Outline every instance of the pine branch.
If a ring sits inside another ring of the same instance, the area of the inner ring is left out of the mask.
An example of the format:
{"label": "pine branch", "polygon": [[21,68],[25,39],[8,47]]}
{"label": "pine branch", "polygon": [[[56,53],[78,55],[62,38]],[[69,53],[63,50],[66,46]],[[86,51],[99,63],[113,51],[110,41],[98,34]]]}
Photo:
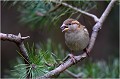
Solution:
{"label": "pine branch", "polygon": [[[4,41],[10,41],[16,43],[16,44],[20,50],[21,55],[25,58],[24,59],[25,64],[29,65],[30,64],[29,61],[28,54],[23,42],[25,39],[30,38],[29,36],[23,37],[22,38],[20,32],[18,35],[8,34],[0,33],[0,39]],[[26,76],[29,77],[29,76],[30,75]]]}
{"label": "pine branch", "polygon": [[94,19],[95,22],[98,22],[99,20],[99,18],[95,15],[82,10],[68,4],[64,2],[59,2],[53,1],[53,2],[61,4],[64,6],[68,7],[81,13],[90,17]]}
{"label": "pine branch", "polygon": [[[99,18],[101,19],[98,19],[97,23],[94,25],[93,30],[90,41],[88,48],[87,52],[88,51],[89,53],[92,49],[94,45],[95,41],[97,37],[98,32],[101,28],[103,24],[103,23],[107,17],[111,10],[114,5],[114,2],[115,4],[116,0],[111,0],[111,1],[104,12],[103,13],[101,17]],[[61,73],[71,66],[74,65],[74,61],[73,63],[72,59],[68,59],[68,60],[53,70],[42,76],[38,77],[38,79],[43,78],[51,78],[55,76],[56,75],[60,74]],[[82,55],[76,56],[75,57],[76,63],[81,61],[87,57],[87,55],[85,51]]]}
{"label": "pine branch", "polygon": [[[111,10],[114,5],[114,3],[117,1],[115,0],[111,0],[111,1],[104,12],[100,18],[96,18],[98,17],[94,15],[87,12],[81,10],[66,3],[59,3],[61,4],[72,9],[77,11],[81,13],[91,17],[94,18],[94,19],[96,23],[93,27],[93,30],[90,41],[88,48],[88,52],[89,52],[91,51],[93,47],[98,34],[98,32],[102,27],[103,23],[107,17]],[[28,64],[29,66],[29,60],[26,48],[25,47],[23,41],[28,38],[29,38],[29,36],[25,37],[21,37],[21,34],[18,34],[18,37],[17,35],[9,34],[0,33],[0,39],[6,41],[10,41],[16,43],[16,44],[19,48],[23,57],[25,58],[24,60],[25,64]],[[37,77],[38,79],[41,78],[39,79],[43,78],[47,78],[56,77],[54,76],[58,75],[64,71],[71,66],[75,64],[72,60],[73,59],[69,59],[63,63],[53,70],[43,75],[44,76]],[[76,63],[77,63],[83,60],[83,59],[87,58],[87,55],[85,51],[84,53],[78,56],[75,56]]]}
{"label": "pine branch", "polygon": [[88,49],[90,52],[93,47],[97,36],[99,30],[101,29],[104,22],[111,10],[117,0],[111,0],[111,1],[103,13],[99,20],[93,27],[92,35],[91,36],[90,43]]}

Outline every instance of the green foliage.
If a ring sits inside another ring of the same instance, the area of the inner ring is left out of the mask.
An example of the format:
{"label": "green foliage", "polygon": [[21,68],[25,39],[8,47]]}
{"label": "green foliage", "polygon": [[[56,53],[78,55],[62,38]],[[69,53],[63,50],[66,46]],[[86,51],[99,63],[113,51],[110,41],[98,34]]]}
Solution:
{"label": "green foliage", "polygon": [[[57,2],[46,0],[42,0],[40,1],[13,1],[11,4],[11,6],[13,6],[17,5],[17,8],[20,13],[21,13],[20,20],[21,23],[28,24],[31,28],[35,28],[37,27],[50,29],[53,26],[57,26],[61,20],[64,16],[67,16],[67,18],[70,18],[74,16],[75,15],[77,20],[78,19],[79,19],[81,14],[77,15],[79,14],[77,14],[78,12],[72,9],[56,3]],[[83,1],[79,0],[75,1],[62,1],[65,2],[75,7],[79,7],[77,8],[87,11],[92,9],[96,7],[96,2],[92,1],[88,1],[84,0]],[[48,26],[49,23],[49,28]],[[39,13],[39,17],[38,15]]]}
{"label": "green foliage", "polygon": [[[37,47],[36,49],[34,43],[31,47],[27,42],[27,50],[29,58],[29,61],[25,60],[31,65],[28,65],[24,64],[23,58],[24,59],[21,55],[19,51],[18,53],[20,54],[21,58],[17,58],[17,59],[13,64],[12,62],[11,66],[13,69],[10,71],[7,70],[5,71],[11,75],[6,76],[8,75],[5,76],[7,77],[19,78],[21,79],[26,78],[29,73],[30,75],[30,77],[34,78],[40,76],[41,76],[46,73],[50,71],[56,67],[56,65],[57,67],[60,61],[61,61],[60,58],[62,56],[56,57],[59,56],[55,54],[62,53],[64,52],[62,48],[61,49],[61,45],[55,46],[55,44],[52,44],[52,42],[49,38],[46,44],[42,43],[44,44],[41,43],[39,48],[37,44],[36,43]],[[52,49],[54,48],[55,49],[54,51]],[[15,65],[14,68],[13,67],[13,65]],[[53,54],[52,51],[54,52]]]}
{"label": "green foliage", "polygon": [[[62,44],[57,44],[49,38],[48,37],[47,43],[42,43],[44,42],[37,44],[36,45],[37,48],[42,48],[40,49],[46,50],[50,52],[52,52],[53,56],[58,60],[63,59],[66,55],[66,54],[69,52],[65,51],[64,50],[61,45]],[[60,54],[61,54],[61,55],[60,56]]]}
{"label": "green foliage", "polygon": [[[56,7],[60,4],[57,4],[51,1],[46,0],[43,0],[39,1],[14,1],[10,3],[12,7],[16,6],[19,12],[21,13],[20,20],[21,23],[27,24],[32,28],[38,28],[36,27],[44,28],[48,29],[54,26],[57,26],[63,17],[66,16],[69,18],[73,17],[75,15],[77,20],[78,19],[79,19],[81,15],[82,14],[77,14],[78,12],[64,6],[62,6]],[[28,66],[26,64],[22,64],[24,63],[22,59],[23,59],[23,56],[20,60],[20,58],[17,58],[17,63],[14,64],[17,64],[11,72],[8,73],[10,73],[10,77],[19,78],[25,78],[27,77],[26,73],[31,75],[30,76],[33,78],[40,76],[48,72],[56,67],[60,62],[63,57],[65,57],[66,51],[63,50],[60,44],[57,44],[57,46],[54,42],[49,39],[48,38],[48,42],[46,43],[35,44],[35,47],[34,44],[31,48],[28,43],[27,45],[27,49],[29,57],[29,61],[27,61],[31,64]],[[119,69],[118,71],[119,65],[118,67],[119,62],[118,59],[114,59],[116,60],[110,61],[114,63],[108,63],[104,61],[100,61],[96,62],[89,61],[81,66],[74,66],[70,68],[69,69],[69,70],[76,74],[82,71],[84,79],[85,78],[91,77],[96,78],[103,78],[107,77],[118,78],[119,74]],[[88,11],[96,7],[96,2],[92,1],[80,0],[76,0],[78,1],[63,1],[73,6],[83,10]],[[69,75],[63,74],[59,77],[69,77]],[[37,13],[41,14],[41,16],[38,16]],[[9,3],[7,2],[3,3],[5,4]],[[36,45],[37,48],[35,48]],[[19,51],[18,53],[20,53]],[[13,67],[13,64],[12,65]]]}
{"label": "green foliage", "polygon": [[[26,64],[22,64],[24,63],[23,58],[17,58],[17,63],[12,63],[12,65],[11,67],[14,69],[8,72],[8,69],[7,72],[11,75],[7,76],[6,77],[12,78],[10,77],[16,78],[21,78],[19,79],[26,78],[26,72],[33,78],[40,76],[41,76],[57,67],[58,65],[61,61],[61,59],[63,59],[65,51],[62,48],[60,44],[56,45],[54,41],[54,44],[53,41],[49,39],[48,39],[47,43],[44,43],[36,44],[36,46],[33,44],[30,48],[30,46],[28,43],[26,47],[27,47],[29,57],[29,61],[30,65],[28,67]],[[83,65],[78,65],[78,64],[73,66],[68,69],[69,70],[73,73],[76,74],[81,73],[81,76],[84,78],[118,78],[119,76],[119,63],[118,59],[113,59],[113,58],[108,61],[98,61],[94,62],[90,60],[84,61],[85,62],[81,64]],[[66,73],[60,73],[62,74],[58,77],[61,78],[71,78],[69,77],[71,76]],[[13,65],[15,65],[14,68],[13,67]],[[35,48],[36,47],[38,48]]]}
{"label": "green foliage", "polygon": [[[81,77],[86,78],[119,78],[119,74],[120,76],[119,71],[119,60],[117,59],[113,59],[115,60],[109,60],[109,62],[103,61],[92,62],[91,60],[90,60],[83,64],[78,66],[76,65],[72,67],[69,68],[70,71],[76,74],[81,73]],[[60,77],[67,78],[65,77],[69,77],[71,76],[66,73],[63,74],[61,74]],[[75,68],[77,69],[74,69]]]}

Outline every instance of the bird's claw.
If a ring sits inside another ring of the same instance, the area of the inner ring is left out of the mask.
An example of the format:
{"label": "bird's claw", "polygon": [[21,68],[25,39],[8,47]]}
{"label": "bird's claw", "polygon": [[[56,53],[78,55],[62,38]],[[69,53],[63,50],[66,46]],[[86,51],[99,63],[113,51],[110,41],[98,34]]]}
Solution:
{"label": "bird's claw", "polygon": [[76,60],[73,54],[68,54],[68,56],[72,59],[73,63],[76,63]]}
{"label": "bird's claw", "polygon": [[71,59],[75,64],[76,62],[76,60],[73,54],[68,54],[63,60],[64,63],[68,58],[72,58]]}

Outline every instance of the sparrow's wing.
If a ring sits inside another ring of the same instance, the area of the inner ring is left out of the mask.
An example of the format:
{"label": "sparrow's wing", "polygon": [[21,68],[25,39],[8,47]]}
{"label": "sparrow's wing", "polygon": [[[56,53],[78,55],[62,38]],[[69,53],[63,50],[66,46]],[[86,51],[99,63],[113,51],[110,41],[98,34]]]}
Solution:
{"label": "sparrow's wing", "polygon": [[83,25],[83,29],[85,33],[85,34],[89,35],[87,28],[84,26]]}

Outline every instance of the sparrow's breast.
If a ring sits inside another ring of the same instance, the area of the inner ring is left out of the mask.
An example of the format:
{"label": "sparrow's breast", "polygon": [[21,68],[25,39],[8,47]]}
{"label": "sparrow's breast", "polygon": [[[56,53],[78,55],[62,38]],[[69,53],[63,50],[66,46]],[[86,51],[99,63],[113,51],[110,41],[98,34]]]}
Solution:
{"label": "sparrow's breast", "polygon": [[84,49],[84,47],[85,49],[89,42],[89,34],[84,32],[84,30],[82,31],[69,32],[65,33],[65,40],[66,44],[70,50],[76,51],[80,51]]}

